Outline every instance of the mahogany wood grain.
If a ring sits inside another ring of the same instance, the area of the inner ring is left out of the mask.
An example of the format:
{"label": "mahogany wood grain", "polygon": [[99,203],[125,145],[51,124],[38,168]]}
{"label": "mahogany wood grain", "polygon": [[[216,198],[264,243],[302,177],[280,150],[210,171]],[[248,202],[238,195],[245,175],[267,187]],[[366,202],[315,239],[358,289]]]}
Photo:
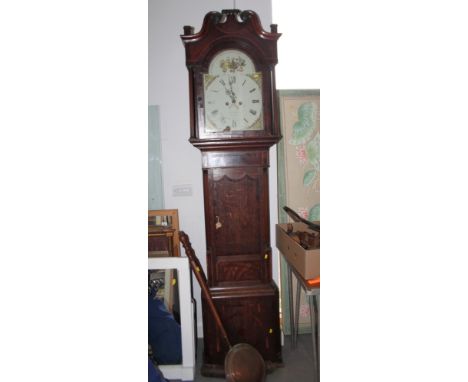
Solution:
{"label": "mahogany wood grain", "polygon": [[[244,342],[257,348],[270,369],[282,365],[279,316],[279,291],[272,279],[272,253],[270,240],[269,187],[268,171],[269,167],[269,149],[281,139],[274,68],[277,63],[277,41],[280,36],[274,24],[269,32],[264,30],[257,14],[252,11],[224,10],[220,12],[209,12],[205,17],[200,31],[196,33],[193,27],[185,26],[181,38],[184,43],[189,80],[190,114],[190,142],[201,151],[204,198],[208,293],[212,298],[231,343]],[[211,60],[220,52],[229,49],[238,49],[252,58],[256,71],[261,73],[263,130],[221,131],[205,131],[204,76],[208,71]],[[229,348],[226,344],[225,335],[219,328],[207,298],[202,297],[203,307],[204,346],[203,375],[220,376],[223,372],[223,360]]]}

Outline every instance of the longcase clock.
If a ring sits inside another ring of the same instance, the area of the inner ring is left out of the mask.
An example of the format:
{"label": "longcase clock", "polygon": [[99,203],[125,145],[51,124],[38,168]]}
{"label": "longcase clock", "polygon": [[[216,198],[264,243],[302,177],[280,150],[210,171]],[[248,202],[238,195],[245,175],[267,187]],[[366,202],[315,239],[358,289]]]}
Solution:
{"label": "longcase clock", "polygon": [[[207,272],[210,291],[232,343],[246,342],[256,347],[266,361],[267,367],[274,368],[282,365],[279,318],[279,291],[272,278],[272,265],[270,236],[268,172],[269,164],[269,148],[280,140],[274,68],[277,62],[277,41],[280,36],[275,25],[271,25],[270,33],[264,30],[256,12],[233,9],[209,13],[205,16],[201,30],[196,34],[193,27],[186,26],[181,37],[186,51],[186,63],[189,73],[190,111],[190,142],[201,151],[204,194],[205,226],[207,245]],[[203,300],[204,352],[202,374],[208,376],[222,376],[224,359],[228,350],[216,328],[212,315]]]}

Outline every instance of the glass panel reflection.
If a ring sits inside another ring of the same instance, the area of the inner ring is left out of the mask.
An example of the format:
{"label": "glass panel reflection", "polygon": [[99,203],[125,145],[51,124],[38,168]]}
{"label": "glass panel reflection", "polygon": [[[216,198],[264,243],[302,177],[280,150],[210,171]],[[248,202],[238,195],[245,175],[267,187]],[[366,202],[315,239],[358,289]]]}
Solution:
{"label": "glass panel reflection", "polygon": [[149,358],[157,365],[173,365],[182,363],[182,348],[181,335],[180,314],[178,294],[177,270],[174,269],[148,270],[148,344]]}

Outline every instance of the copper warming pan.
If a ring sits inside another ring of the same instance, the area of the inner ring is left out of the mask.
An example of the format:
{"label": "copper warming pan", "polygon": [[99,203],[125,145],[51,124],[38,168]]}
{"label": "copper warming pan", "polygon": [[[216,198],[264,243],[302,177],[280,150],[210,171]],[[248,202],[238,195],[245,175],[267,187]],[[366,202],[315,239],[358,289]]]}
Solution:
{"label": "copper warming pan", "polygon": [[224,364],[226,379],[229,382],[264,382],[266,377],[266,369],[264,360],[258,351],[251,345],[244,343],[240,343],[232,346],[213,301],[208,288],[206,276],[197,257],[191,245],[188,235],[184,232],[180,230],[179,235],[180,239],[190,263],[191,268],[200,285],[203,294],[207,302],[222,336],[229,348]]}

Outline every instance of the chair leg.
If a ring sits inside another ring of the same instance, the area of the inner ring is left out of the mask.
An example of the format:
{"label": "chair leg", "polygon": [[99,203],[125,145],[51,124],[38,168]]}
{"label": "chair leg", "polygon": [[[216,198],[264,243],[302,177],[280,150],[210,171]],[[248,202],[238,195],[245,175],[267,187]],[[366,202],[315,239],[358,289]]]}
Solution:
{"label": "chair leg", "polygon": [[314,298],[313,302],[314,302],[315,315],[317,331],[316,332],[316,342],[317,354],[318,374],[318,378],[320,378],[320,296],[321,295],[317,294],[313,296]]}
{"label": "chair leg", "polygon": [[319,381],[318,374],[319,376],[318,361],[317,346],[316,339],[315,316],[316,313],[313,302],[314,296],[309,294],[308,298],[310,313],[311,328],[312,340],[312,350],[313,354],[314,370],[314,381],[317,382]]}
{"label": "chair leg", "polygon": [[292,348],[296,348],[296,339],[294,329],[295,331],[294,324],[294,318],[293,297],[292,276],[292,271],[290,266],[288,263],[287,268],[287,280],[288,284],[289,302],[289,308],[290,326],[291,340]]}
{"label": "chair leg", "polygon": [[302,290],[300,282],[296,279],[297,283],[296,295],[295,314],[295,321],[294,325],[295,331],[294,329],[295,342],[297,346],[297,339],[299,327],[299,313],[301,296],[301,292]]}

